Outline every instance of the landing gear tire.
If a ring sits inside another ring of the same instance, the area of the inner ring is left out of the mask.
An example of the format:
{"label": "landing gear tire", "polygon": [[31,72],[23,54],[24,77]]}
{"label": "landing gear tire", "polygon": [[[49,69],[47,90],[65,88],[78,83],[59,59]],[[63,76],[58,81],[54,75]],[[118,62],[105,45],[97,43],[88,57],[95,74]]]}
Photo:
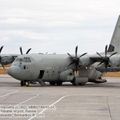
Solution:
{"label": "landing gear tire", "polygon": [[72,85],[76,86],[76,83],[75,82],[71,82],[72,84]]}
{"label": "landing gear tire", "polygon": [[62,86],[62,82],[61,81],[57,81],[59,82],[56,82],[57,87],[58,86]]}
{"label": "landing gear tire", "polygon": [[39,80],[39,84],[42,86],[46,86],[45,82],[43,80]]}
{"label": "landing gear tire", "polygon": [[77,86],[81,85],[79,84],[74,82],[73,84],[72,82],[72,85]]}
{"label": "landing gear tire", "polygon": [[87,83],[79,83],[80,86],[83,86]]}
{"label": "landing gear tire", "polygon": [[87,82],[77,83],[75,80],[71,82],[73,84],[71,85],[78,86],[84,86],[86,83]]}
{"label": "landing gear tire", "polygon": [[71,83],[72,83],[72,85],[76,86],[80,85],[75,81],[77,80],[73,80]]}
{"label": "landing gear tire", "polygon": [[53,86],[56,84],[54,83],[56,82],[52,81],[48,83]]}
{"label": "landing gear tire", "polygon": [[31,86],[30,85],[30,81],[27,81],[26,84],[27,87]]}
{"label": "landing gear tire", "polygon": [[21,81],[20,84],[22,86],[26,86],[26,81]]}

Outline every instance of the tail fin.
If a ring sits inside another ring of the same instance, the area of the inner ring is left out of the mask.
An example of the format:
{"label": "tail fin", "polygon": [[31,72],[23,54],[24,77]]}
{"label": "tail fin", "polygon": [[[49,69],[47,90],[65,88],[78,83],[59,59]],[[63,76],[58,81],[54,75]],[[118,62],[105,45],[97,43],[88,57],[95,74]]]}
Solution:
{"label": "tail fin", "polygon": [[120,53],[120,17],[119,15],[118,19],[114,32],[112,37],[111,42],[109,46],[108,52],[116,52]]}

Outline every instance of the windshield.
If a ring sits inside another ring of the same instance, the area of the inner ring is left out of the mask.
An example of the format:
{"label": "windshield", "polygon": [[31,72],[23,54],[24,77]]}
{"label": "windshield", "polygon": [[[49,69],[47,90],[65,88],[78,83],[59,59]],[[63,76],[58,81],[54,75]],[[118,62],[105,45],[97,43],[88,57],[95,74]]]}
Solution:
{"label": "windshield", "polygon": [[14,61],[18,62],[16,61],[21,62],[31,62],[31,59],[29,57],[26,57],[22,58],[15,58],[17,59]]}

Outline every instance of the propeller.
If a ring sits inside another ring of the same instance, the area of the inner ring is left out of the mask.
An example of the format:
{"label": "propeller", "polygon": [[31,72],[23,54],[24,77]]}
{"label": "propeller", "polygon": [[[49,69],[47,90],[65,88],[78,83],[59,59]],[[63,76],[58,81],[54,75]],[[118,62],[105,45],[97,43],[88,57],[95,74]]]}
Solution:
{"label": "propeller", "polygon": [[108,56],[108,46],[106,44],[105,49],[105,56],[102,56],[100,53],[96,52],[99,57],[100,55],[101,61],[98,65],[98,66],[104,63],[105,67],[106,70],[109,66],[110,60],[110,58],[116,54],[118,53],[116,52],[115,52]]}
{"label": "propeller", "polygon": [[0,54],[1,53],[4,46],[1,46],[0,50]]}
{"label": "propeller", "polygon": [[[1,59],[2,60],[1,54],[0,56],[0,63],[4,70],[5,70],[4,64],[3,66]],[[4,46],[1,46],[0,49],[0,55],[2,51]]]}
{"label": "propeller", "polygon": [[[23,51],[21,46],[20,48],[20,52],[22,56],[23,55]],[[31,50],[31,48],[29,48],[26,52],[27,55]]]}
{"label": "propeller", "polygon": [[75,71],[77,72],[78,69],[81,64],[80,63],[80,58],[87,54],[88,53],[83,53],[82,55],[78,56],[78,46],[76,46],[75,51],[75,56],[73,56],[69,53],[67,53],[71,60],[71,63],[67,66],[71,66],[73,63],[75,66]]}

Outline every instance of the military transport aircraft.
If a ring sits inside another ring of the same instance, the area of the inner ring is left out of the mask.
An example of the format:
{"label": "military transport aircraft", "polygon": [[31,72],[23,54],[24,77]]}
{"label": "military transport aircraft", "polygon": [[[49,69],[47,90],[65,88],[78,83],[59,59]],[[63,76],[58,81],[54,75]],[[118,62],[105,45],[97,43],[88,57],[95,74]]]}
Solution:
{"label": "military transport aircraft", "polygon": [[8,71],[8,74],[17,79],[20,80],[21,87],[22,86],[30,85],[28,84],[38,82],[42,85],[46,84],[44,83],[49,81],[50,85],[62,85],[63,82],[70,82],[74,85],[85,85],[87,82],[102,83],[106,82],[106,80],[102,79],[102,76],[103,72],[108,71],[119,71],[120,69],[120,18],[119,16],[118,20],[110,45],[105,47],[105,52],[103,53],[98,53],[97,51],[95,55],[89,55],[86,53],[84,53],[80,55],[78,55],[78,46],[76,46],[75,51],[75,55],[71,55],[70,53],[64,54],[37,54],[39,53],[31,54],[27,54],[19,55],[12,64]]}

